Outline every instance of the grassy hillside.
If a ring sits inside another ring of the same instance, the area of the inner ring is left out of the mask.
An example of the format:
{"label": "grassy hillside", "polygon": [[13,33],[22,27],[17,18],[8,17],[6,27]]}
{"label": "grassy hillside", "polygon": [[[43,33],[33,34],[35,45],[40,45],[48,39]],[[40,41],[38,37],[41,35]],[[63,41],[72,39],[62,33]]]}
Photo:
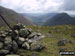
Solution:
{"label": "grassy hillside", "polygon": [[[22,16],[18,13],[10,9],[5,8],[1,6],[0,7],[0,15],[2,15],[9,24],[12,25],[19,22],[20,23],[22,23],[28,25],[33,25],[29,20]],[[5,24],[3,20],[2,20],[0,16],[0,26],[4,26]]]}
{"label": "grassy hillside", "polygon": [[[35,31],[37,32],[40,31],[43,35],[47,36],[42,40],[40,41],[44,41],[43,42],[46,46],[47,47],[43,50],[39,52],[33,51],[19,50],[20,53],[24,56],[61,56],[59,53],[60,50],[58,49],[63,48],[66,50],[64,51],[75,51],[75,25],[65,25],[61,26],[28,26],[26,27],[31,28]],[[72,42],[73,43],[68,43],[64,46],[58,46],[58,41],[62,39],[67,39],[67,41],[71,40]],[[3,28],[4,27],[0,28],[3,29]],[[64,54],[64,56],[65,56],[65,55]],[[67,56],[67,55],[66,54],[66,56]],[[69,56],[69,55],[68,54],[68,56]]]}

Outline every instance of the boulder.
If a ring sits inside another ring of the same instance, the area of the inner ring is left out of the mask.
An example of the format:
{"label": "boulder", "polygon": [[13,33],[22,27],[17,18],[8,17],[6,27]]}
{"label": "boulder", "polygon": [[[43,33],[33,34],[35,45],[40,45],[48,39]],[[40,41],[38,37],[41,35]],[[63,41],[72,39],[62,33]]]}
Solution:
{"label": "boulder", "polygon": [[29,33],[27,29],[20,29],[19,34],[21,37],[26,37]]}
{"label": "boulder", "polygon": [[7,50],[11,51],[12,49],[12,45],[10,44],[6,45],[5,45],[2,47],[6,50]]}
{"label": "boulder", "polygon": [[12,43],[12,39],[11,36],[7,36],[5,39],[4,43],[6,44],[4,45],[7,45]]}
{"label": "boulder", "polygon": [[23,48],[29,50],[30,48],[29,43],[28,42],[24,42],[22,45]]}
{"label": "boulder", "polygon": [[21,56],[19,55],[15,55],[11,54],[13,55],[5,55],[8,56]]}
{"label": "boulder", "polygon": [[39,51],[45,47],[45,45],[41,42],[36,42],[38,41],[34,42],[31,44],[31,50],[34,51]]}
{"label": "boulder", "polygon": [[2,50],[4,49],[0,50],[0,55],[5,55],[11,53],[7,50]]}
{"label": "boulder", "polygon": [[65,39],[60,40],[58,42],[58,46],[65,46],[67,44],[67,40]]}
{"label": "boulder", "polygon": [[0,50],[3,46],[3,43],[1,41],[0,44]]}
{"label": "boulder", "polygon": [[25,39],[21,37],[19,37],[17,41],[16,41],[18,45],[22,45],[25,41]]}
{"label": "boulder", "polygon": [[33,56],[39,56],[39,54],[37,53],[32,53]]}
{"label": "boulder", "polygon": [[12,51],[15,53],[17,53],[18,49],[18,45],[17,45],[16,41],[13,41],[12,46]]}

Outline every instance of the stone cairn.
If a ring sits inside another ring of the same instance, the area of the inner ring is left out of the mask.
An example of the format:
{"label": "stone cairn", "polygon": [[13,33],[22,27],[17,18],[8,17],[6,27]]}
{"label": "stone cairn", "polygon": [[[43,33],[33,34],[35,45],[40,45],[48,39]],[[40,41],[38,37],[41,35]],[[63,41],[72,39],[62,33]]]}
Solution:
{"label": "stone cairn", "polygon": [[11,53],[16,54],[18,51],[20,49],[34,51],[38,51],[42,50],[45,46],[40,40],[45,37],[41,35],[43,34],[39,33],[37,33],[32,30],[33,29],[28,29],[25,25],[21,24],[17,24],[12,27],[14,31],[13,31],[9,29],[3,30],[5,31],[0,31],[0,56],[4,56],[2,55],[6,56],[4,55],[10,55]]}

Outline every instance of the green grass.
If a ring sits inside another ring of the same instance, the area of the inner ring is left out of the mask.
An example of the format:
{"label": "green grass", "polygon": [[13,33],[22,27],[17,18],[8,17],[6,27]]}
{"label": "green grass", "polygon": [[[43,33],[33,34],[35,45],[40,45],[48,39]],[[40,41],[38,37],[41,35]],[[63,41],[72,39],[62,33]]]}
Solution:
{"label": "green grass", "polygon": [[[73,25],[65,25],[61,26],[27,26],[27,27],[32,29],[37,32],[37,30],[41,30],[39,31],[44,35],[48,34],[51,35],[47,37],[47,35],[44,39],[40,40],[43,41],[44,45],[45,43],[46,48],[39,52],[34,51],[20,50],[22,49],[19,50],[20,54],[22,54],[24,56],[33,56],[33,53],[38,53],[38,55],[36,56],[60,56],[59,52],[59,48],[66,48],[66,51],[75,51],[75,37],[70,36],[73,35],[75,35],[75,26]],[[71,40],[73,41],[73,43],[69,43],[64,46],[58,46],[57,44],[60,39],[67,39],[68,41]]]}

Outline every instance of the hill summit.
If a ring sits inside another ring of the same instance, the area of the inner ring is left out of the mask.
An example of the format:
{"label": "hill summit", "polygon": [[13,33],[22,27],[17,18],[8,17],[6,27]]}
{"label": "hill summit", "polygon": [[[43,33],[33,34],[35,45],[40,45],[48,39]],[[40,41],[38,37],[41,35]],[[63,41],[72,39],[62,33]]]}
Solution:
{"label": "hill summit", "polygon": [[67,13],[60,13],[56,15],[55,16],[48,20],[44,23],[45,26],[49,26],[60,25],[75,25],[75,18],[74,17],[70,17]]}

